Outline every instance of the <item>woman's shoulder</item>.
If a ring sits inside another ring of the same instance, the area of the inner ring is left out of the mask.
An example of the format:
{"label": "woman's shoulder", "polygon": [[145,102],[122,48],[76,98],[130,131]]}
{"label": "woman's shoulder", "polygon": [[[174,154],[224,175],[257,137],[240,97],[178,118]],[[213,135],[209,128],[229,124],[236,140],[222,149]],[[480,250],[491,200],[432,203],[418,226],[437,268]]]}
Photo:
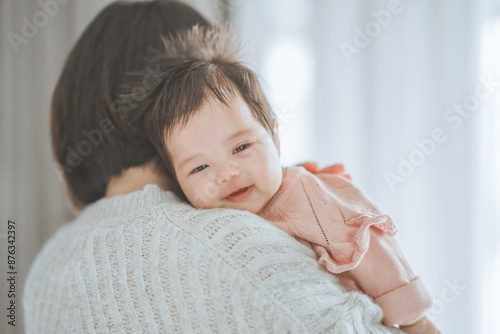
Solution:
{"label": "woman's shoulder", "polygon": [[[169,224],[169,228],[179,230],[188,235],[192,235],[195,238],[200,238],[206,242],[210,243],[215,240],[221,240],[234,237],[244,239],[247,235],[249,240],[242,240],[245,242],[265,242],[261,237],[266,235],[279,241],[279,237],[285,237],[287,240],[287,235],[264,219],[256,215],[246,211],[226,208],[202,209],[196,209],[185,203],[174,205],[162,205],[157,207],[153,210],[152,215],[157,224],[161,224],[165,223]],[[257,239],[251,238],[258,235]]]}
{"label": "woman's shoulder", "polygon": [[[314,327],[314,332],[326,332],[327,323],[317,320],[316,314],[339,312],[369,310],[371,317],[381,317],[367,299],[362,301],[354,295],[346,305],[342,289],[332,277],[318,266],[314,252],[268,222],[248,212],[230,209],[217,209],[199,210],[177,200],[158,204],[118,224],[103,221],[99,224],[89,224],[93,229],[81,228],[90,221],[77,220],[60,230],[49,242],[30,274],[24,299],[25,308],[28,314],[36,313],[33,307],[58,299],[62,294],[68,303],[78,300],[87,301],[83,308],[102,307],[107,311],[110,305],[102,306],[100,298],[93,298],[104,291],[123,303],[131,296],[163,301],[152,305],[158,305],[164,313],[179,309],[174,303],[200,306],[195,301],[204,298],[206,289],[213,289],[208,295],[215,295],[221,298],[209,298],[202,304],[211,309],[227,308],[229,299],[235,309],[241,309],[241,300],[252,301],[255,310],[261,310],[265,305],[272,306],[274,314],[269,321],[279,319],[298,328],[295,332],[304,332],[304,328]],[[52,295],[41,294],[37,291],[51,291]],[[303,298],[305,290],[309,298]]]}

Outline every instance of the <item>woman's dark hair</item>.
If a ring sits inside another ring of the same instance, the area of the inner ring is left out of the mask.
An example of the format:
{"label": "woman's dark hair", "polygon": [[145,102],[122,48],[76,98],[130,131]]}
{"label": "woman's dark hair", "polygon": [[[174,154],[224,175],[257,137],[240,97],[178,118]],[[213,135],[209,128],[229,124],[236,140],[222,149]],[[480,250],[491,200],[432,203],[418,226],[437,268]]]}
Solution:
{"label": "woman's dark hair", "polygon": [[[172,34],[190,28],[195,25],[210,27],[210,23],[195,10],[188,5],[175,1],[150,1],[146,2],[115,2],[105,8],[89,25],[83,33],[69,55],[53,94],[51,108],[51,131],[53,152],[65,178],[71,200],[75,206],[80,208],[105,196],[106,187],[111,177],[120,175],[125,169],[142,165],[151,161],[161,161],[154,146],[149,140],[143,129],[131,123],[132,116],[158,76],[154,67],[148,65],[148,59],[152,51],[163,48],[161,36]],[[133,72],[144,72],[148,74],[133,91],[132,99],[124,100],[119,97],[120,90]]]}

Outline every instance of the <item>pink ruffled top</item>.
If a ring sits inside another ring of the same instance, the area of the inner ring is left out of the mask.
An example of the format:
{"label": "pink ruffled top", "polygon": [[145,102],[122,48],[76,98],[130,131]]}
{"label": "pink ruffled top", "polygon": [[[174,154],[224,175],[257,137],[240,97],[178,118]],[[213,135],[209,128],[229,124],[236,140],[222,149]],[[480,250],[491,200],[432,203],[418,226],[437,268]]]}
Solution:
{"label": "pink ruffled top", "polygon": [[343,284],[350,280],[354,281],[357,287],[372,297],[384,312],[384,322],[389,325],[406,325],[415,322],[432,306],[432,299],[422,279],[414,274],[395,237],[397,229],[391,218],[383,213],[358,189],[346,178],[333,174],[313,174],[301,167],[287,168],[280,189],[258,214],[315,251],[319,257],[319,263],[335,274],[343,278]]}

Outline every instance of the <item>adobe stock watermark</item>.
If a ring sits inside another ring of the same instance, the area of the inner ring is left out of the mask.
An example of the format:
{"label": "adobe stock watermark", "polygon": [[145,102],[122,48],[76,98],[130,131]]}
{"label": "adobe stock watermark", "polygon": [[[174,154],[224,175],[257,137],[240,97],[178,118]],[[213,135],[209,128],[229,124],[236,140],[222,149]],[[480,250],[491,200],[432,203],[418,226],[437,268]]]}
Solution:
{"label": "adobe stock watermark", "polygon": [[[442,127],[436,127],[430,133],[429,137],[421,139],[417,138],[414,142],[416,147],[406,156],[398,155],[398,165],[395,171],[388,171],[384,172],[384,177],[391,191],[395,191],[397,185],[403,183],[431,156],[436,153],[439,145],[447,141],[448,137],[447,131]],[[497,88],[500,87],[500,81],[494,81],[492,74],[487,75],[479,78],[479,83],[474,90],[474,94],[468,96],[460,103],[455,103],[452,107],[445,110],[442,116],[443,121],[453,130],[459,129],[462,125],[465,119],[468,119],[474,112],[478,110],[482,102],[486,100],[494,94]]]}
{"label": "adobe stock watermark", "polygon": [[58,179],[62,182],[62,171],[69,173],[75,168],[83,162],[83,158],[91,154],[95,147],[97,147],[102,143],[105,134],[112,133],[115,129],[115,128],[112,122],[109,118],[103,118],[99,123],[99,128],[93,129],[89,131],[85,129],[81,131],[82,135],[86,138],[79,141],[75,147],[66,146],[65,149],[67,153],[65,159],[66,165],[61,163],[58,164],[53,161],[53,166],[57,172]]}
{"label": "adobe stock watermark", "polygon": [[297,116],[295,113],[291,112],[287,106],[282,106],[284,107],[278,107],[274,108],[274,112],[279,129],[280,130],[284,129],[290,125]]}
{"label": "adobe stock watermark", "polygon": [[[365,23],[362,28],[355,26],[353,30],[355,33],[351,43],[344,42],[344,41],[339,44],[340,49],[348,64],[352,63],[352,58],[355,54],[359,54],[362,50],[368,47],[382,32],[385,29],[391,24],[395,16],[401,14],[404,8],[400,0],[389,0],[385,9],[377,10],[371,10],[370,14],[373,19]],[[411,2],[413,0],[407,0]]]}
{"label": "adobe stock watermark", "polygon": [[[63,181],[63,172],[70,173],[81,164],[84,158],[92,153],[95,147],[98,147],[103,141],[105,135],[113,132],[116,128],[111,119],[107,117],[99,120],[98,127],[90,130],[85,129],[81,131],[83,139],[78,142],[74,147],[68,146],[65,147],[66,155],[63,163],[52,162],[52,166],[60,182]],[[141,83],[131,88],[129,94],[121,95],[112,102],[112,106],[113,112],[117,114],[120,120],[124,120],[129,117],[130,110],[139,106],[139,103],[145,99],[149,91],[153,89],[160,80],[161,73],[159,64],[154,68],[147,66],[145,69],[145,74]]]}
{"label": "adobe stock watermark", "polygon": [[454,278],[453,282],[448,281],[450,280],[445,280],[444,283],[446,287],[442,289],[438,297],[439,298],[434,298],[432,308],[428,312],[428,316],[431,321],[433,321],[440,315],[444,313],[448,305],[456,301],[468,287],[459,283],[457,278]]}
{"label": "adobe stock watermark", "polygon": [[[262,157],[259,151],[263,149],[255,147],[239,152],[237,157],[232,158],[227,161],[223,167],[211,168],[203,172],[208,174],[203,178],[210,181],[200,184],[193,195],[193,202],[197,203],[197,206],[203,208],[209,208],[214,200],[219,200],[224,197],[231,195],[226,191],[230,191],[227,186],[232,183],[230,178],[237,177],[241,174],[240,165],[250,163]],[[257,141],[254,139],[249,139],[247,142],[251,143]]]}
{"label": "adobe stock watermark", "polygon": [[121,120],[126,119],[129,115],[130,110],[138,107],[140,102],[141,102],[147,97],[148,93],[155,88],[157,84],[161,81],[161,73],[160,66],[161,65],[157,64],[155,69],[150,66],[147,66],[144,71],[145,74],[141,83],[133,87],[128,94],[123,94],[113,101],[112,104],[113,111],[118,114]]}
{"label": "adobe stock watermark", "polygon": [[22,23],[23,23],[19,34],[12,32],[7,33],[7,37],[13,49],[16,54],[20,51],[19,47],[23,44],[27,44],[33,38],[38,35],[40,29],[46,26],[51,18],[55,17],[59,13],[60,5],[64,5],[70,2],[72,0],[41,0],[37,3],[41,10],[35,12],[32,16],[31,19],[25,16],[21,18]]}

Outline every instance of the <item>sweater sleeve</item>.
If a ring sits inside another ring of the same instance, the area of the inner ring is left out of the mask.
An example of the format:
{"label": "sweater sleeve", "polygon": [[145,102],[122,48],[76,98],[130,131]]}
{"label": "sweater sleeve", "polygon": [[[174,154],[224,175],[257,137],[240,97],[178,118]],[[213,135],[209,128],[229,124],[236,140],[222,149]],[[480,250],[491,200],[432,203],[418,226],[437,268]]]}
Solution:
{"label": "sweater sleeve", "polygon": [[[363,332],[378,333],[395,333],[400,331],[381,325],[382,311],[365,295],[344,289],[335,277],[324,271],[318,264],[314,252],[259,217],[245,212],[224,209],[225,214],[221,215],[219,209],[200,210],[198,215],[183,219],[182,223],[173,225],[173,230],[165,231],[165,240],[176,240],[165,245],[159,266],[169,268],[161,277],[165,300],[176,300],[176,305],[165,310],[183,326],[178,332],[229,332],[252,333],[355,333]],[[207,328],[198,328],[199,323],[208,323]],[[206,219],[205,215],[214,215],[212,219]]]}

